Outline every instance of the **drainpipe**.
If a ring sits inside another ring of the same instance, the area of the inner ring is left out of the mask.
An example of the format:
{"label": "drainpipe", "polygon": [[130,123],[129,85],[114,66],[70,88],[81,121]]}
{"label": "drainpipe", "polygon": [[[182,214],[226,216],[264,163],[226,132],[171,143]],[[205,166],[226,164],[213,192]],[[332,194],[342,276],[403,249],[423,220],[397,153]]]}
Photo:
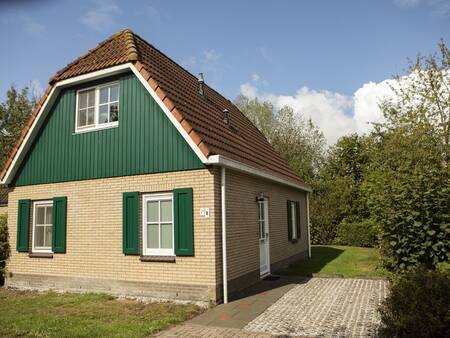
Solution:
{"label": "drainpipe", "polygon": [[306,200],[307,214],[308,238],[308,258],[311,258],[311,245],[310,228],[311,224],[310,223],[309,202],[309,197],[310,193],[308,191],[306,194]]}
{"label": "drainpipe", "polygon": [[224,304],[228,303],[228,294],[227,273],[227,260],[226,237],[226,197],[225,192],[226,194],[225,185],[226,181],[225,174],[225,167],[221,167],[221,204],[222,226],[222,250],[223,282],[223,298]]}

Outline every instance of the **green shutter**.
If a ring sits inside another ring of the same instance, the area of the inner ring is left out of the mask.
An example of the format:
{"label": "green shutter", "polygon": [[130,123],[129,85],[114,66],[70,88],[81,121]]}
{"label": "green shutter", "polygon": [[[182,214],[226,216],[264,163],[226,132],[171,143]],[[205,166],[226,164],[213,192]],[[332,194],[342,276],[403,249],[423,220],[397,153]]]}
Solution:
{"label": "green shutter", "polygon": [[300,214],[300,202],[295,202],[296,214],[296,220],[297,234],[297,238],[300,239],[301,237],[301,231]]}
{"label": "green shutter", "polygon": [[66,253],[66,228],[67,206],[67,197],[53,197],[52,218],[52,251],[55,253]]}
{"label": "green shutter", "polygon": [[124,192],[123,196],[123,253],[126,255],[139,255],[139,214],[138,216],[139,208],[139,192]]}
{"label": "green shutter", "polygon": [[175,245],[175,254],[178,256],[194,256],[193,233],[193,192],[192,188],[174,189],[174,223]]}
{"label": "green shutter", "polygon": [[288,240],[291,241],[292,241],[293,237],[292,230],[292,217],[291,206],[291,202],[289,199],[287,202],[287,214],[288,236]]}
{"label": "green shutter", "polygon": [[18,252],[28,252],[29,242],[29,231],[30,215],[30,211],[31,201],[27,199],[28,200],[18,200],[18,211],[17,232],[16,247]]}

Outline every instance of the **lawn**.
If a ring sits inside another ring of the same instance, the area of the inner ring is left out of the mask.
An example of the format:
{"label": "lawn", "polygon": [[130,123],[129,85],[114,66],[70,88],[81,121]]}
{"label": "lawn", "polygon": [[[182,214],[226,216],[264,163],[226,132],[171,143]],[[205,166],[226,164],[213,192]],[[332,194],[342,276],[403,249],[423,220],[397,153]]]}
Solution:
{"label": "lawn", "polygon": [[279,270],[277,273],[285,275],[316,276],[325,275],[333,275],[345,277],[388,277],[388,272],[379,267],[379,254],[377,248],[367,248],[343,246],[312,246],[311,259],[298,261],[292,264],[287,268]]}
{"label": "lawn", "polygon": [[199,314],[202,310],[194,305],[177,305],[169,303],[156,303],[150,304],[128,299],[120,299],[104,294],[46,293],[40,293],[28,291],[16,291],[5,289],[0,289],[0,337],[145,337],[171,325],[179,323]]}

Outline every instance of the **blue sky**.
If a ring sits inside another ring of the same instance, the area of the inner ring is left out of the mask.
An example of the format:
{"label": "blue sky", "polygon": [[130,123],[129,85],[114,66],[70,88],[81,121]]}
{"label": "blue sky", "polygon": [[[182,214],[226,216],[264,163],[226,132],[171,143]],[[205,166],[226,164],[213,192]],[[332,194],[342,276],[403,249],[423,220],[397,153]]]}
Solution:
{"label": "blue sky", "polygon": [[[2,48],[0,55],[0,99],[3,100],[7,88],[13,83],[20,87],[33,83],[44,88],[50,76],[65,65],[115,32],[128,27],[194,73],[204,72],[206,81],[232,100],[241,92],[251,96],[258,96],[278,102],[282,98],[302,99],[304,94],[320,96],[336,101],[329,103],[346,116],[353,117],[357,99],[355,93],[369,83],[378,84],[403,70],[407,64],[406,57],[413,57],[419,52],[426,54],[435,51],[439,39],[450,40],[450,0],[318,1],[127,1],[86,0],[68,1],[35,1],[18,0],[14,1],[0,1],[0,40]],[[300,114],[308,107],[299,107]]]}

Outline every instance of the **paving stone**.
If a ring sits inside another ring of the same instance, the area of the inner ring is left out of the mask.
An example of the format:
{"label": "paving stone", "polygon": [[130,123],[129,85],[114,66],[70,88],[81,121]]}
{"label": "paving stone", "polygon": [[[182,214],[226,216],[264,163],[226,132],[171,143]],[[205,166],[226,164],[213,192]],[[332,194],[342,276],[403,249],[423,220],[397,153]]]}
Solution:
{"label": "paving stone", "polygon": [[274,335],[337,337],[375,337],[380,320],[377,310],[378,305],[386,296],[389,282],[382,280],[332,278],[311,278],[308,282],[297,285],[289,291],[260,315],[246,325],[244,329],[250,331],[268,333]]}
{"label": "paving stone", "polygon": [[207,326],[191,324],[184,324],[159,333],[154,336],[160,338],[274,338],[274,336],[270,334],[245,331],[241,329]]}

